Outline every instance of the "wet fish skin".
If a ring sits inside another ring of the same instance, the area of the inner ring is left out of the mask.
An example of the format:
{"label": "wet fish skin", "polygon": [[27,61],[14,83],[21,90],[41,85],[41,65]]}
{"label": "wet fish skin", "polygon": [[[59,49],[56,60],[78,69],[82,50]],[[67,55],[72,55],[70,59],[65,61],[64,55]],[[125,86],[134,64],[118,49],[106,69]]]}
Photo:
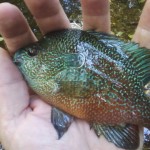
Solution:
{"label": "wet fish skin", "polygon": [[41,41],[21,49],[14,55],[14,60],[30,87],[48,103],[74,116],[85,120],[91,123],[105,124],[109,125],[132,124],[144,126],[148,127],[150,124],[150,64],[150,51],[140,47],[134,43],[125,43],[114,36],[92,31],[86,32],[85,31],[69,29],[50,33],[44,37]]}

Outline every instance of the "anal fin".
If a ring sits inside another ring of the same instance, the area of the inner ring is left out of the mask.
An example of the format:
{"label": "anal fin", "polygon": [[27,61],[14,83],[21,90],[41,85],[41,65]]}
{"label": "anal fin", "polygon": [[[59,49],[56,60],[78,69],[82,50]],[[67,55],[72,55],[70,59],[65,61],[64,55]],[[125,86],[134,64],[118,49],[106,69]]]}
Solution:
{"label": "anal fin", "polygon": [[91,125],[93,126],[92,127],[99,138],[100,135],[102,135],[110,142],[114,143],[117,147],[129,150],[136,150],[139,146],[140,141],[139,132],[139,127],[135,125],[131,125],[129,124],[122,126],[113,126],[105,125],[101,125],[95,123]]}
{"label": "anal fin", "polygon": [[68,129],[71,124],[73,120],[73,117],[70,115],[54,107],[52,108],[51,117],[51,121],[58,134],[58,139],[60,139]]}

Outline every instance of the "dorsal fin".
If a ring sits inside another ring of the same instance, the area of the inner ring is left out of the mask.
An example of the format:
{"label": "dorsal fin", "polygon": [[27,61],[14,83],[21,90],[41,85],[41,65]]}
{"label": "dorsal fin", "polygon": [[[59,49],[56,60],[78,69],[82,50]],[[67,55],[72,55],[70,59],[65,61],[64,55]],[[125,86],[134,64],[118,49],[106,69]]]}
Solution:
{"label": "dorsal fin", "polygon": [[126,43],[123,41],[119,39],[115,36],[110,34],[105,33],[101,33],[92,31],[88,31],[88,33],[93,35],[97,37],[99,40],[104,42],[115,46],[116,44],[120,46],[123,51],[129,56],[129,60],[131,61],[134,66],[134,67],[138,72],[140,79],[146,82],[150,81],[150,50],[146,48],[142,47],[139,46],[139,44],[132,42]]}
{"label": "dorsal fin", "polygon": [[150,82],[150,50],[143,47],[138,47],[140,46],[136,43],[132,42],[128,43],[127,43],[123,45],[122,46],[123,51],[129,56],[129,60],[131,61],[134,67],[138,72],[139,78],[145,83],[143,84],[148,84],[146,83]]}
{"label": "dorsal fin", "polygon": [[110,44],[115,44],[117,42],[118,44],[122,44],[125,42],[121,40],[116,36],[115,35],[102,32],[91,31],[87,31],[88,33],[96,37],[101,41],[104,41],[109,43]]}
{"label": "dorsal fin", "polygon": [[150,50],[146,48],[138,46],[140,45],[134,42],[125,43],[125,42],[119,39],[115,36],[110,34],[105,33],[101,33],[92,31],[88,31],[88,33],[98,38],[99,41],[117,48],[119,46],[122,51],[126,54],[127,54],[129,58],[128,59],[131,63],[129,64],[132,64],[132,68],[135,68],[136,73],[137,71],[138,79],[142,82],[145,89],[145,93],[150,99]]}

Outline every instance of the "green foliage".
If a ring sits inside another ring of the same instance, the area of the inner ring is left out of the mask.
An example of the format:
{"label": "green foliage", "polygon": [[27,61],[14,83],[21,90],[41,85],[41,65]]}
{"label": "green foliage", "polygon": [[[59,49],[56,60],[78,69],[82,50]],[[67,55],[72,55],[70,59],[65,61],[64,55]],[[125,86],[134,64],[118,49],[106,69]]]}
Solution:
{"label": "green foliage", "polygon": [[147,0],[138,0],[139,3],[143,3]]}

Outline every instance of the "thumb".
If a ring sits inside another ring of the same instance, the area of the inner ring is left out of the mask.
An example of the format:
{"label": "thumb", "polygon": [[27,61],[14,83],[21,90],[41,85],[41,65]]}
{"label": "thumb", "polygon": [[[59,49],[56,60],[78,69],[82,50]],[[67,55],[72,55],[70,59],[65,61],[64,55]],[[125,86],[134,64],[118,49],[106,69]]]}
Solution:
{"label": "thumb", "polygon": [[28,88],[19,71],[13,63],[10,56],[9,56],[8,52],[1,48],[0,49],[0,118],[7,117],[10,119],[14,117],[16,117],[20,115],[22,111],[28,107],[29,103],[29,97]]}

